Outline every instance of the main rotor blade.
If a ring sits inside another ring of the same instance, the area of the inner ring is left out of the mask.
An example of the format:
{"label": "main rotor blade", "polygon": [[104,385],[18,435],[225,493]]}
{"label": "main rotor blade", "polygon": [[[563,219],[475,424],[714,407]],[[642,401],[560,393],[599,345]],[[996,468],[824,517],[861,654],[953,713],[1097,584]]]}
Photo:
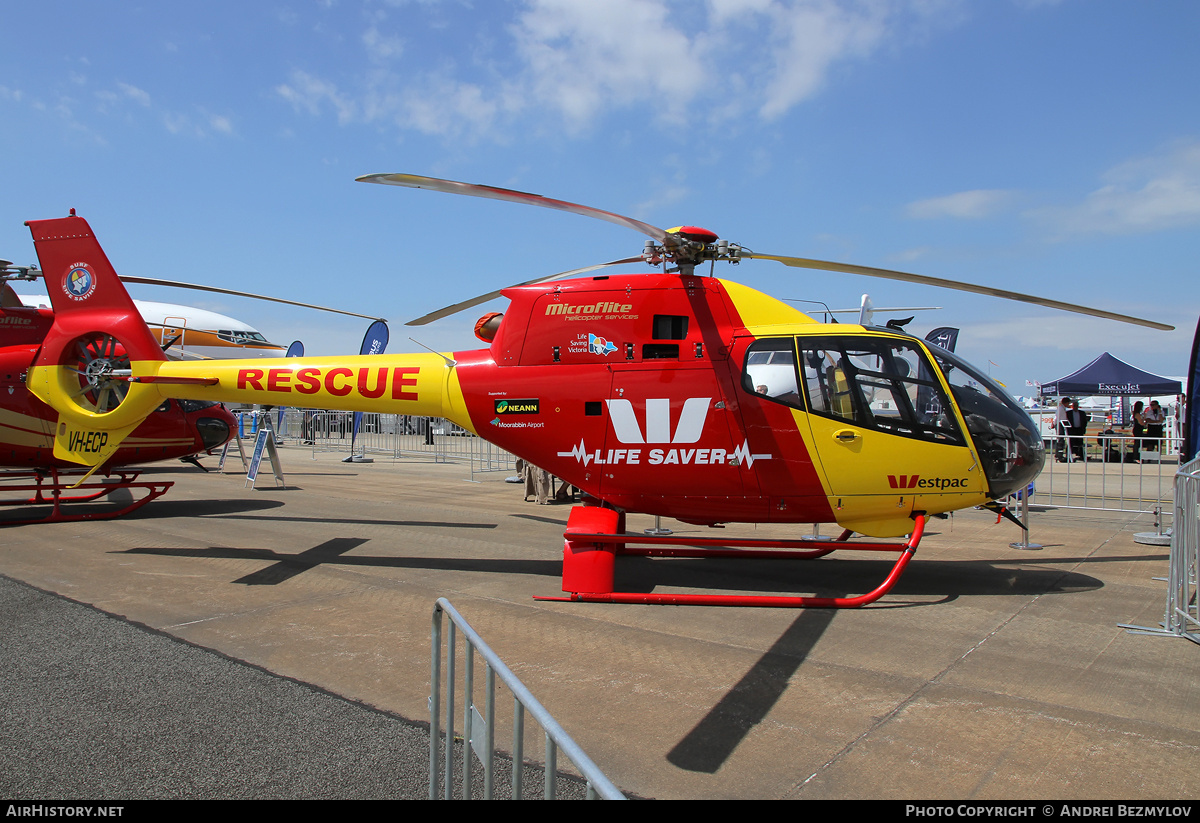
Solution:
{"label": "main rotor blade", "polygon": [[[501,289],[448,306],[406,323],[407,326],[415,326],[424,325],[439,319],[446,317],[501,296],[503,289]],[[606,267],[637,262],[644,262],[643,258],[639,256],[572,270],[530,280],[504,287],[504,289],[536,284],[569,277]]]}
{"label": "main rotor blade", "polygon": [[362,182],[385,184],[500,200],[559,210],[605,221],[637,231],[668,247],[677,247],[679,239],[664,230],[629,217],[578,204],[552,199],[539,195],[477,184],[471,184],[410,174],[395,173],[391,174],[371,174],[358,177],[355,181]]}
{"label": "main rotor blade", "polygon": [[1002,298],[1077,313],[1168,331],[1174,330],[1174,326],[1121,314],[1016,292],[1006,289],[977,285],[928,276],[878,268],[803,258],[762,254],[743,249],[739,256],[746,258],[774,260],[790,267],[822,270],[861,275],[933,286]]}
{"label": "main rotor blade", "polygon": [[273,302],[367,319],[384,319],[376,317],[322,306],[228,289],[145,277],[119,275],[119,279],[124,282],[149,285],[165,286],[197,290],[250,298]]}

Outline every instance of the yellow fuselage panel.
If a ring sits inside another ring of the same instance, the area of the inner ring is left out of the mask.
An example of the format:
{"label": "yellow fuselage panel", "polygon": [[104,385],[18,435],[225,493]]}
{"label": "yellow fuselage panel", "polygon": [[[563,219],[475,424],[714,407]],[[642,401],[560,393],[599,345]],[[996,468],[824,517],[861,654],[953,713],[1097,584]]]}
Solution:
{"label": "yellow fuselage panel", "polygon": [[156,383],[164,396],[192,399],[217,400],[221,402],[444,417],[470,430],[471,426],[457,376],[447,359],[435,353],[346,357],[294,358],[264,362],[243,360],[161,363],[156,374],[161,379],[217,379],[216,385]]}

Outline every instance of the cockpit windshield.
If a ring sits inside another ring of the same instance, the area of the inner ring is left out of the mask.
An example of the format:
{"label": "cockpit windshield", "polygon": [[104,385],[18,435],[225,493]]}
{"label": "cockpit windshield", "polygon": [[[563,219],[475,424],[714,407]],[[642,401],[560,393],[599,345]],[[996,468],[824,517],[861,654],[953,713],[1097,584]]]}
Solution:
{"label": "cockpit windshield", "polygon": [[1045,459],[1043,442],[1031,418],[998,383],[949,351],[930,344],[930,349],[951,387],[951,391],[975,443],[994,497],[1002,497],[1022,489],[1040,473]]}

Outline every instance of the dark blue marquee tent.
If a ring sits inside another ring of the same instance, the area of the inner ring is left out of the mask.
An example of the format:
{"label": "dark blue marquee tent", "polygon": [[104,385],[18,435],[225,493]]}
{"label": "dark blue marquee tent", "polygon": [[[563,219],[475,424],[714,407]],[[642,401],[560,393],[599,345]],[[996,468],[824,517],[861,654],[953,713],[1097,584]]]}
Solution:
{"label": "dark blue marquee tent", "polygon": [[1105,352],[1083,368],[1065,377],[1041,384],[1041,396],[1085,395],[1116,396],[1131,397],[1178,394],[1182,392],[1181,382],[1147,372],[1130,365]]}

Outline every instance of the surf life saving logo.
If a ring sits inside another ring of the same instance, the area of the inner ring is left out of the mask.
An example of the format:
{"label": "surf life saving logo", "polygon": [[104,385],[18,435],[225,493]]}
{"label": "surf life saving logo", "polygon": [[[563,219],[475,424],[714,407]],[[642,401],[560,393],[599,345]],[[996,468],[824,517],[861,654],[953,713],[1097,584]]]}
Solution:
{"label": "surf life saving logo", "polygon": [[[685,446],[698,443],[702,435],[712,398],[686,398],[676,426],[672,428],[670,398],[650,398],[645,401],[645,427],[640,424],[631,401],[625,399],[609,399],[605,401],[616,438],[623,444]],[[556,456],[574,459],[585,466],[594,463],[598,465],[723,465],[752,467],[756,460],[772,459],[772,454],[752,454],[746,441],[732,451],[720,448],[663,448],[589,449],[583,439],[569,451],[559,451]]]}
{"label": "surf life saving logo", "polygon": [[610,341],[602,337],[589,333],[588,336],[588,351],[593,354],[604,356],[608,355],[616,350],[616,345]]}
{"label": "surf life saving logo", "polygon": [[64,293],[71,299],[75,301],[83,301],[87,299],[94,293],[96,285],[96,277],[87,263],[77,263],[72,265],[65,278],[63,284]]}

